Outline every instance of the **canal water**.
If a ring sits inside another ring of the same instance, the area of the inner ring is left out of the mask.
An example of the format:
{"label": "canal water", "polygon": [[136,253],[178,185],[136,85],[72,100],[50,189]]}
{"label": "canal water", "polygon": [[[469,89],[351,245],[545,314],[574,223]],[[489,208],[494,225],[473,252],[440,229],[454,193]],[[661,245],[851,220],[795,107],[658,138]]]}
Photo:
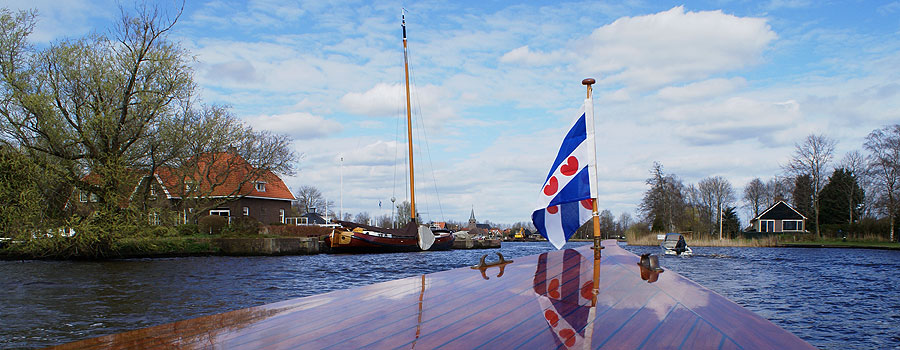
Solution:
{"label": "canal water", "polygon": [[[42,347],[211,314],[475,264],[482,255],[500,252],[507,257],[532,255],[550,250],[549,243],[504,243],[501,249],[386,254],[261,257],[199,257],[160,259],[132,259],[102,262],[0,261],[0,349],[10,349]],[[896,277],[900,264],[900,251],[785,248],[718,248],[696,247],[692,258],[661,257],[661,265],[717,292],[770,320],[821,349],[900,349],[900,278]],[[647,252],[659,253],[659,247],[628,247],[635,254]],[[572,247],[587,243],[571,243]]]}

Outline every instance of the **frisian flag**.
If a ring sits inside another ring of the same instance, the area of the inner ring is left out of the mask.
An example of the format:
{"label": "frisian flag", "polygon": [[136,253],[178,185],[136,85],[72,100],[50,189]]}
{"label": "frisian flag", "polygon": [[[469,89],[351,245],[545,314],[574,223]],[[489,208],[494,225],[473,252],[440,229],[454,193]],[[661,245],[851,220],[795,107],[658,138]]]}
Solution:
{"label": "frisian flag", "polygon": [[591,219],[593,206],[592,199],[597,197],[596,176],[591,170],[595,157],[593,127],[593,102],[587,98],[579,111],[578,117],[566,135],[561,145],[557,156],[541,189],[537,208],[532,215],[532,220],[537,230],[557,248],[561,249],[566,242],[583,223]]}

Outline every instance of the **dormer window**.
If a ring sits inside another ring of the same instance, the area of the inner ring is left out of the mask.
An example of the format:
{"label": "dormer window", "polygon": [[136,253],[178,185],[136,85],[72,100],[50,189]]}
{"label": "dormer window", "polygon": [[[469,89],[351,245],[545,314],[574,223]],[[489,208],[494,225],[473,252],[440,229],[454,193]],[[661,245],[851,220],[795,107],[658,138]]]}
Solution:
{"label": "dormer window", "polygon": [[194,185],[192,181],[188,180],[186,182],[185,180],[184,187],[185,193],[189,193],[193,191],[194,189]]}
{"label": "dormer window", "polygon": [[256,191],[261,192],[266,192],[266,183],[264,182],[256,182],[255,187]]}

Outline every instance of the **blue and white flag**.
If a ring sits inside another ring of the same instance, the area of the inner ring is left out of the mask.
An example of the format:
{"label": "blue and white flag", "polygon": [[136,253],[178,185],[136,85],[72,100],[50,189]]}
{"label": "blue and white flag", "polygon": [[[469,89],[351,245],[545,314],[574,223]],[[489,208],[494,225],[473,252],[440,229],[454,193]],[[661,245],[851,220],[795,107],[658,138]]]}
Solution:
{"label": "blue and white flag", "polygon": [[593,128],[593,104],[588,98],[581,108],[578,117],[566,135],[559,149],[558,154],[542,187],[537,208],[531,216],[537,230],[559,250],[581,225],[592,217],[593,207],[592,198],[597,198],[596,175],[592,169],[595,156]]}

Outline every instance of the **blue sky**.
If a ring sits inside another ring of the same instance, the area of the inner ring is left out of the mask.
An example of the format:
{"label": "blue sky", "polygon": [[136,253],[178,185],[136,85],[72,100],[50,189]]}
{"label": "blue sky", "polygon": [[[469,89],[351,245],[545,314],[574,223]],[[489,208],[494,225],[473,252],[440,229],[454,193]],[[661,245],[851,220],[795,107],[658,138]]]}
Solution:
{"label": "blue sky", "polygon": [[[339,207],[341,200],[341,159],[343,155],[343,211],[386,215],[390,196],[405,200],[405,138],[400,120],[403,114],[400,7],[406,7],[416,123],[417,152],[431,156],[417,159],[417,198],[425,219],[466,221],[473,206],[479,219],[503,223],[527,221],[562,137],[584,97],[583,78],[594,77],[601,208],[635,216],[654,160],[689,184],[708,176],[723,176],[732,183],[739,198],[745,184],[757,176],[765,180],[781,173],[797,142],[813,132],[837,139],[836,162],[847,152],[861,148],[864,137],[874,129],[900,120],[900,1],[723,1],[507,2],[485,1],[359,2],[305,1],[189,1],[171,37],[195,55],[194,73],[202,103],[230,105],[233,112],[255,128],[290,134],[298,152],[304,153],[296,176],[284,178],[290,188],[313,184]],[[119,12],[115,1],[12,1],[4,5],[16,9],[37,7],[40,19],[32,38],[36,45],[112,28]],[[173,9],[177,2],[159,1]]]}

